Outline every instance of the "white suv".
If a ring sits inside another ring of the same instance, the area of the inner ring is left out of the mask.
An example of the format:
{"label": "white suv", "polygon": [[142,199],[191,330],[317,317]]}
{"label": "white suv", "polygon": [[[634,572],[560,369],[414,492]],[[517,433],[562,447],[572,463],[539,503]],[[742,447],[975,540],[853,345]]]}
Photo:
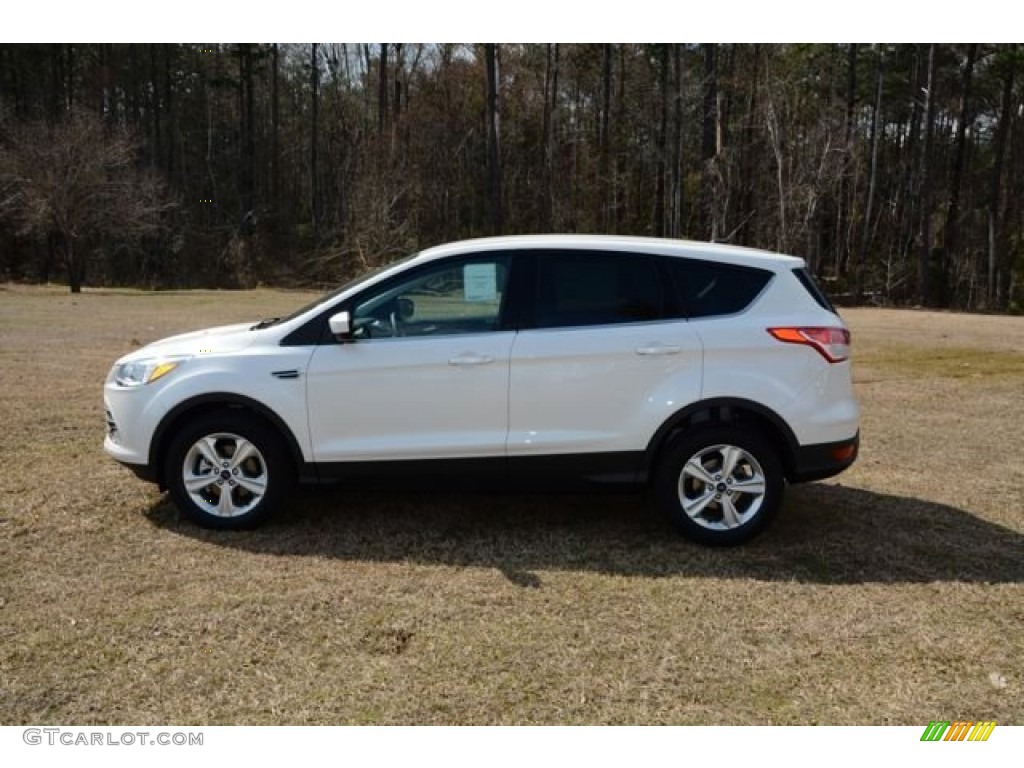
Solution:
{"label": "white suv", "polygon": [[106,381],[107,453],[145,478],[167,488],[180,509],[200,525],[222,528],[252,527],[285,501],[295,480],[405,480],[519,484],[537,477],[649,485],[657,502],[685,535],[707,544],[738,544],[763,529],[780,508],[785,484],[833,476],[853,463],[858,449],[858,407],[851,386],[848,329],[812,281],[802,259],[736,247],[644,238],[560,235],[481,239],[433,248],[351,283],[286,317],[206,330],[157,341],[118,360]]}

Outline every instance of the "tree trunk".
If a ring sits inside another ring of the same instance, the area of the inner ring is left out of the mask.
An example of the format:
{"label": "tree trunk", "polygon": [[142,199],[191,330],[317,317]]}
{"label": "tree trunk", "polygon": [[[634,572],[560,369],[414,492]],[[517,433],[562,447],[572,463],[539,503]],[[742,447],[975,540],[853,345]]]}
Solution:
{"label": "tree trunk", "polygon": [[67,64],[66,69],[67,85],[66,89],[67,103],[67,110],[70,114],[74,107],[74,79],[75,75],[74,62],[74,45],[69,43],[66,47],[67,55]]}
{"label": "tree trunk", "polygon": [[487,88],[486,120],[487,124],[487,165],[486,172],[491,234],[500,234],[503,229],[502,190],[502,175],[500,159],[500,139],[498,81],[498,53],[496,44],[484,44]]}
{"label": "tree trunk", "polygon": [[849,223],[852,219],[853,197],[851,191],[852,186],[854,143],[854,122],[857,80],[856,73],[858,47],[856,43],[850,43],[848,50],[845,128],[844,135],[844,150],[838,204],[839,210],[836,220],[836,234],[834,243],[835,255],[835,273],[837,277],[845,274],[850,256]]}
{"label": "tree trunk", "polygon": [[716,156],[721,156],[730,142],[730,138],[728,134],[729,118],[731,114],[732,98],[732,90],[729,86],[733,79],[737,49],[737,44],[730,44],[728,48],[724,73],[720,71],[716,62]]}
{"label": "tree trunk", "polygon": [[387,127],[388,101],[388,43],[380,43],[380,51],[378,73],[378,134],[383,136]]}
{"label": "tree trunk", "polygon": [[401,112],[402,98],[402,71],[404,66],[403,47],[403,43],[395,43],[395,64],[394,85],[393,116],[396,123]]}
{"label": "tree trunk", "polygon": [[930,298],[929,290],[930,264],[932,245],[931,215],[932,213],[931,170],[933,134],[933,127],[935,116],[935,44],[929,44],[928,51],[927,77],[925,91],[925,120],[920,169],[921,188],[920,237],[917,267],[917,301],[923,306],[927,306]]}
{"label": "tree trunk", "polygon": [[965,171],[967,125],[971,122],[970,103],[972,75],[977,53],[977,44],[969,44],[963,72],[958,124],[956,129],[954,166],[950,186],[950,200],[945,221],[942,269],[939,286],[940,290],[939,301],[941,306],[945,307],[950,305],[950,271],[957,256],[959,229],[959,210],[963,175]]}
{"label": "tree trunk", "polygon": [[674,238],[682,237],[682,217],[684,197],[683,182],[683,82],[680,44],[673,44],[673,68],[675,80],[674,96],[671,177],[671,214],[669,224],[669,235]]}
{"label": "tree trunk", "polygon": [[714,240],[717,234],[714,230],[713,201],[713,164],[715,159],[717,139],[717,97],[716,44],[702,44],[704,70],[701,155],[702,167],[701,180],[700,236],[707,240]]}
{"label": "tree trunk", "polygon": [[867,261],[873,229],[873,210],[877,181],[878,158],[880,141],[878,126],[882,103],[884,74],[884,61],[882,45],[880,43],[877,50],[876,73],[876,82],[871,121],[870,138],[870,168],[862,236],[857,261],[853,268],[853,291],[855,299],[859,299],[862,288],[863,271]]}
{"label": "tree trunk", "polygon": [[553,174],[554,150],[554,127],[558,96],[559,54],[559,44],[546,44],[546,55],[545,82],[543,97],[542,135],[543,153],[543,165],[541,171],[541,185],[539,207],[541,232],[550,232],[553,226],[554,212]]}
{"label": "tree trunk", "polygon": [[239,80],[240,100],[240,132],[242,143],[240,178],[241,194],[241,213],[243,222],[251,214],[255,205],[255,193],[254,189],[255,169],[254,110],[252,60],[251,44],[239,44],[239,58],[240,76]]}
{"label": "tree trunk", "polygon": [[129,104],[131,119],[131,125],[136,131],[140,131],[140,104],[138,84],[138,77],[140,64],[138,60],[137,49],[136,44],[129,44]]}
{"label": "tree trunk", "polygon": [[157,53],[159,44],[150,44],[149,56],[150,60],[150,87],[149,91],[150,101],[150,112],[153,122],[153,141],[152,162],[153,166],[159,168],[162,158],[161,146],[162,142],[161,115],[161,108],[159,95]]}
{"label": "tree trunk", "polygon": [[1015,45],[1005,64],[999,121],[996,131],[993,165],[991,175],[988,211],[989,227],[989,235],[987,287],[987,307],[991,309],[997,305],[997,269],[1001,261],[999,252],[1004,224],[1001,217],[1000,202],[1002,194],[1002,181],[1009,129],[1013,118],[1012,107]]}
{"label": "tree trunk", "polygon": [[749,245],[754,243],[754,227],[744,223],[756,217],[756,184],[759,154],[755,145],[755,128],[758,122],[757,118],[758,102],[758,83],[760,78],[761,46],[756,43],[752,49],[751,75],[749,81],[749,91],[743,130],[743,143],[741,149],[741,161],[740,218],[741,224],[738,241],[739,245]]}
{"label": "tree trunk", "polygon": [[63,106],[63,100],[61,94],[63,93],[62,48],[60,44],[50,44],[50,78],[52,86],[49,92],[49,122],[54,125],[60,118]]}
{"label": "tree trunk", "polygon": [[602,49],[602,93],[599,135],[599,147],[598,188],[597,195],[599,208],[597,222],[602,232],[608,232],[610,223],[610,191],[611,185],[609,157],[610,152],[609,137],[610,139],[612,67],[612,44],[603,44]]}
{"label": "tree trunk", "polygon": [[372,62],[371,53],[369,44],[364,43],[361,47],[363,56],[364,78],[363,86],[361,89],[363,97],[363,104],[362,117],[366,132],[369,133],[372,125],[372,115],[370,107],[371,82]]}
{"label": "tree trunk", "polygon": [[1007,188],[999,217],[1000,227],[997,237],[997,248],[1000,258],[997,268],[997,306],[1003,311],[1007,311],[1014,296],[1020,275],[1015,266],[1018,250],[1015,246],[1024,240],[1024,216],[1019,202],[1024,194],[1021,179],[1024,175],[1021,166],[1022,148],[1021,133],[1018,122],[1015,118],[1009,125],[1007,168],[1012,170],[1012,175],[1007,177]]}
{"label": "tree trunk", "polygon": [[318,120],[319,98],[318,92],[319,86],[318,43],[311,44],[311,71],[310,75],[311,89],[310,158],[310,214],[315,246],[319,246],[319,212],[320,206],[318,176]]}
{"label": "tree trunk", "polygon": [[901,157],[903,166],[901,183],[896,193],[896,203],[898,220],[894,240],[894,248],[901,271],[912,256],[912,250],[918,223],[916,212],[920,208],[919,197],[921,193],[919,159],[921,154],[917,147],[920,142],[921,102],[919,97],[924,86],[921,76],[921,45],[910,45],[913,59],[908,80],[909,92],[907,96],[911,109],[905,142],[902,148]]}
{"label": "tree trunk", "polygon": [[654,236],[663,237],[665,233],[665,206],[667,159],[667,133],[669,106],[668,91],[668,71],[669,67],[668,50],[668,44],[659,44],[659,69],[658,80],[659,84],[660,106],[656,135],[656,184],[654,214]]}
{"label": "tree trunk", "polygon": [[271,149],[271,190],[272,208],[277,214],[279,204],[280,182],[279,147],[279,128],[280,124],[279,101],[279,57],[278,44],[274,43],[272,49],[271,96],[271,116],[272,126]]}
{"label": "tree trunk", "polygon": [[166,160],[164,166],[169,181],[173,184],[178,173],[175,161],[175,149],[177,130],[177,126],[173,88],[173,82],[174,56],[175,46],[168,44],[163,44],[164,55],[163,88],[165,119],[167,138],[165,143],[166,149]]}
{"label": "tree trunk", "polygon": [[80,255],[75,248],[73,238],[69,235],[62,235],[63,242],[64,260],[69,282],[69,286],[71,294],[76,294],[80,293],[84,280],[85,264]]}

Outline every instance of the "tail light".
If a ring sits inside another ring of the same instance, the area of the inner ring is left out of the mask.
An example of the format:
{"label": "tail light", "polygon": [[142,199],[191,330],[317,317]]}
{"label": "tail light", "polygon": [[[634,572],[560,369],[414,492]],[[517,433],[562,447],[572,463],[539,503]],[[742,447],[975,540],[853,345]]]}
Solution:
{"label": "tail light", "polygon": [[823,356],[830,363],[837,363],[849,359],[851,336],[847,329],[840,327],[776,327],[766,329],[772,336],[782,342],[800,344],[810,346]]}

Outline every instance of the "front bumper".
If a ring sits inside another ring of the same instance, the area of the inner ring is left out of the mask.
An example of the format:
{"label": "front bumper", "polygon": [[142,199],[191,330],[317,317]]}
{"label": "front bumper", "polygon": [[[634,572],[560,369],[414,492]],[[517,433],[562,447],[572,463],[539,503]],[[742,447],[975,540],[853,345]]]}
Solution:
{"label": "front bumper", "polygon": [[149,482],[158,482],[156,471],[146,463],[138,463],[138,456],[117,443],[109,433],[104,440],[104,451],[111,457],[130,470],[138,477]]}
{"label": "front bumper", "polygon": [[112,458],[129,469],[140,478],[152,482],[157,482],[157,473],[149,465],[148,449],[140,447],[148,444],[138,436],[138,425],[141,420],[140,409],[144,403],[138,398],[132,398],[135,392],[128,390],[122,390],[108,383],[105,388],[104,405],[104,416],[106,424],[106,433],[103,445],[104,451]]}

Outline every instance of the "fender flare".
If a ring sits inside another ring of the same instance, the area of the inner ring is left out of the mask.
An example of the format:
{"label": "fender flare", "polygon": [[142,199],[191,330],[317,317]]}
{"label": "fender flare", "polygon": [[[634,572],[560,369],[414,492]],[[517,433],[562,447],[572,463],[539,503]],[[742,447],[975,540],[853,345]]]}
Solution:
{"label": "fender flare", "polygon": [[261,402],[249,397],[235,393],[225,392],[212,392],[195,396],[181,402],[165,414],[156,428],[150,443],[149,463],[158,478],[161,474],[164,455],[174,427],[183,416],[193,411],[204,411],[213,410],[218,407],[247,409],[254,412],[266,421],[281,434],[285,441],[288,452],[295,463],[296,472],[301,470],[305,462],[301,447],[296,437],[286,423],[278,414]]}
{"label": "fender flare", "polygon": [[783,449],[782,460],[788,474],[793,464],[794,456],[800,444],[795,434],[783,418],[770,408],[756,402],[736,397],[717,397],[691,403],[665,420],[651,438],[644,453],[645,467],[649,470],[655,465],[659,452],[664,446],[672,433],[688,425],[697,426],[706,420],[699,417],[703,414],[707,414],[706,423],[729,423],[736,420],[733,414],[738,411],[751,413],[769,425],[774,433],[766,436],[781,443],[779,447]]}

